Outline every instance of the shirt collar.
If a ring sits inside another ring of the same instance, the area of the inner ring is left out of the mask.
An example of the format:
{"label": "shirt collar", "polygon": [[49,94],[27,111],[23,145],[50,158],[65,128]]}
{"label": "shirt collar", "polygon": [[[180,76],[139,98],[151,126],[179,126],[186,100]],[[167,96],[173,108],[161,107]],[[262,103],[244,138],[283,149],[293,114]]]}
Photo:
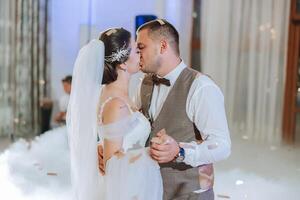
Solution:
{"label": "shirt collar", "polygon": [[186,65],[183,61],[183,59],[173,70],[163,77],[164,78],[168,79],[169,80],[171,85],[173,85],[182,71],[186,66]]}

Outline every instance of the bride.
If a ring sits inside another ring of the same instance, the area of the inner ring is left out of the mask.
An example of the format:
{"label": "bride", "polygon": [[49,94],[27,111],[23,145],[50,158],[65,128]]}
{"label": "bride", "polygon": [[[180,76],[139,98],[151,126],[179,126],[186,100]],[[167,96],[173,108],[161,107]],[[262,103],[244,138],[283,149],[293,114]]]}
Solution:
{"label": "bride", "polygon": [[[139,71],[139,54],[136,48],[134,40],[129,32],[122,28],[112,28],[102,33],[99,40],[93,40],[81,49],[76,60],[73,73],[72,90],[67,115],[67,123],[71,157],[71,172],[73,193],[76,200],[151,200],[161,200],[163,191],[159,165],[149,156],[148,149],[144,147],[150,132],[151,127],[147,119],[139,112],[131,101],[128,95],[128,88],[130,76]],[[98,170],[97,145],[97,140],[103,144],[103,155],[105,175],[101,175]]]}

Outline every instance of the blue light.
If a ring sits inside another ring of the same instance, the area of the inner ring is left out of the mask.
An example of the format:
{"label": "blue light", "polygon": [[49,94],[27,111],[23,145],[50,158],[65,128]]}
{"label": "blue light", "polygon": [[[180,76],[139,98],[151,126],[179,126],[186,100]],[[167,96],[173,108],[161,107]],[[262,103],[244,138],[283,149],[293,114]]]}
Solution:
{"label": "blue light", "polygon": [[150,21],[153,20],[157,19],[157,16],[153,15],[137,15],[135,18],[136,31],[141,25],[143,25],[145,23]]}

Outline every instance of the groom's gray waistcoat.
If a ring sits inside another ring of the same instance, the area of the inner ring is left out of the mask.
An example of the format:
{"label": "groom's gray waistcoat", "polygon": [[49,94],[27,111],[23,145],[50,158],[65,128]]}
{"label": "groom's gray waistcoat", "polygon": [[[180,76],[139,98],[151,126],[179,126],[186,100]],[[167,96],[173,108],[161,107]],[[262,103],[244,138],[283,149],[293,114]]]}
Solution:
{"label": "groom's gray waistcoat", "polygon": [[[142,110],[143,114],[151,121],[152,129],[149,140],[159,131],[164,128],[168,134],[174,138],[178,142],[185,142],[196,141],[200,143],[202,142],[200,133],[193,122],[188,117],[186,111],[186,103],[188,94],[191,86],[198,72],[190,68],[185,68],[181,73],[171,89],[159,114],[154,121],[150,119],[149,110],[154,86],[152,80],[151,75],[147,75],[142,82],[141,90]],[[213,173],[213,164],[199,166],[194,168],[192,166],[181,163],[169,162],[171,163],[161,164],[161,173],[163,178],[164,192],[164,199],[172,199],[180,197],[180,196],[200,189],[208,189],[213,187],[214,176]],[[148,141],[147,145],[149,145]]]}

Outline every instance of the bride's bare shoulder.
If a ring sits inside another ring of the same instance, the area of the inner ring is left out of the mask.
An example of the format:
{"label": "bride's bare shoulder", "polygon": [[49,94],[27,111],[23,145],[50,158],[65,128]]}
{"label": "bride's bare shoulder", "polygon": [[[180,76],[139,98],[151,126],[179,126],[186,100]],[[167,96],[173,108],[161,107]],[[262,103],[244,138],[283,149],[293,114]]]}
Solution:
{"label": "bride's bare shoulder", "polygon": [[131,114],[127,104],[123,99],[119,98],[115,97],[117,98],[113,98],[106,103],[103,108],[102,118],[103,124],[109,124],[117,121]]}

